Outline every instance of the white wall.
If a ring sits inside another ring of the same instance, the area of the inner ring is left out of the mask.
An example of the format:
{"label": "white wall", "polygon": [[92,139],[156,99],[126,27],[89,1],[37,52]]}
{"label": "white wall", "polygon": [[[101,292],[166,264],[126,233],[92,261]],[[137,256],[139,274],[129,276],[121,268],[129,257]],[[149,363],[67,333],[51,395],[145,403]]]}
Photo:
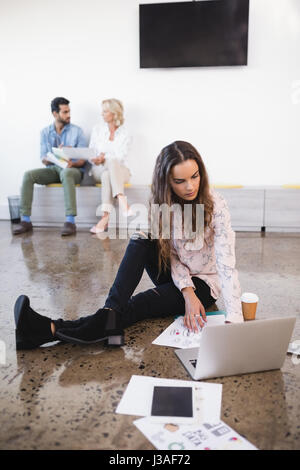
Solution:
{"label": "white wall", "polygon": [[[299,150],[300,110],[300,0],[250,0],[248,67],[158,69],[139,69],[139,45],[138,0],[0,0],[0,144],[1,158],[0,189],[0,218],[7,216],[6,197],[19,191],[24,170],[41,166],[39,159],[39,130],[51,122],[50,101],[54,96],[64,96],[71,100],[72,122],[81,125],[88,137],[92,127],[100,118],[100,105],[102,98],[115,97],[123,101],[126,111],[126,122],[135,138],[130,159],[133,172],[133,183],[149,183],[156,157],[162,147],[176,139],[188,140],[198,148],[207,165],[212,183],[218,184],[271,185],[300,182],[300,154]],[[156,0],[142,0],[142,3],[152,3]]]}

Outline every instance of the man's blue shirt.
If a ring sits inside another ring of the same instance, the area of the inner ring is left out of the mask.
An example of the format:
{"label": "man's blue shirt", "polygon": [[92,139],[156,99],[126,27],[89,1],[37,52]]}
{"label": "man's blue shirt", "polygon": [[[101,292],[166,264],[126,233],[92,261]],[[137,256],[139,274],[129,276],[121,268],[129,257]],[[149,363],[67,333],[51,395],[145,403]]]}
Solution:
{"label": "man's blue shirt", "polygon": [[[57,133],[55,127],[54,123],[41,130],[40,141],[40,159],[47,158],[47,153],[52,151],[52,147],[58,147],[62,144],[63,146],[80,147],[87,147],[86,139],[81,128],[80,127],[70,123],[65,126],[60,134]],[[82,170],[84,168],[79,168]]]}

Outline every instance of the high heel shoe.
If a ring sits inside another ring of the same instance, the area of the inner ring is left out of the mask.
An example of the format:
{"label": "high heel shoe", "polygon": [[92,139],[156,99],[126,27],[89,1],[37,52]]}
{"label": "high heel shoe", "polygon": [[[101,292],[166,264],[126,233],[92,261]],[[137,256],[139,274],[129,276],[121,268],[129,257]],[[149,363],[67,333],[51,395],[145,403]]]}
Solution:
{"label": "high heel shoe", "polygon": [[[108,230],[109,215],[104,215],[100,220],[97,225],[93,226],[90,230],[90,232],[95,234],[98,233],[102,233]],[[101,225],[102,223],[102,226],[100,227],[98,226]],[[103,224],[106,220],[106,224],[105,222],[103,226]]]}
{"label": "high heel shoe", "polygon": [[77,328],[60,328],[56,333],[57,338],[63,341],[75,344],[87,345],[101,342],[106,340],[108,345],[121,346],[124,344],[124,331],[122,325],[120,313],[112,309],[102,308],[97,311],[94,315],[87,317],[81,326]]}
{"label": "high heel shoe", "polygon": [[97,228],[97,226],[93,226],[90,230],[90,232],[94,234],[101,233],[108,231],[108,224],[107,224],[103,227],[105,228]]}

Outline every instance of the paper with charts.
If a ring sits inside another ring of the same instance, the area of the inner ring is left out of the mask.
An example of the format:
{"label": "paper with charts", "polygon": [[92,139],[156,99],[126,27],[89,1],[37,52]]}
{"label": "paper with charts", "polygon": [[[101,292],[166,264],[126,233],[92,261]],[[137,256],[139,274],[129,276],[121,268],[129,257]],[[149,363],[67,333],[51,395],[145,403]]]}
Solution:
{"label": "paper with charts", "polygon": [[151,416],[151,410],[154,386],[173,386],[177,387],[186,386],[188,387],[193,386],[197,392],[201,402],[199,421],[206,422],[219,422],[221,414],[222,392],[222,384],[187,381],[175,379],[170,379],[147,376],[139,376],[133,375],[130,380],[120,402],[117,407],[116,413],[138,416]]}
{"label": "paper with charts", "polygon": [[[188,348],[199,347],[201,335],[201,330],[197,333],[191,331],[184,325],[183,320],[184,316],[180,316],[160,335],[152,342],[152,344],[164,346],[174,347],[183,349]],[[225,323],[225,314],[218,314],[216,315],[207,315],[207,324],[202,328],[206,328],[210,326],[219,325]]]}
{"label": "paper with charts", "polygon": [[257,448],[222,421],[218,421],[214,423],[206,423],[195,425],[186,425],[153,423],[146,417],[134,421],[133,423],[145,436],[153,445],[156,449],[163,450],[171,450],[175,451],[190,450],[257,450]]}

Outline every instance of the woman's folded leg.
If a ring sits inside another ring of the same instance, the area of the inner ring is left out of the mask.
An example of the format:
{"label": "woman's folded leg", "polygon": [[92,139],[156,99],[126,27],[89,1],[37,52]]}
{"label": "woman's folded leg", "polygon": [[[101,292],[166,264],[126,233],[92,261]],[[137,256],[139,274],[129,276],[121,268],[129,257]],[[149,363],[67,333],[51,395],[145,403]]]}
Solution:
{"label": "woman's folded leg", "polygon": [[105,303],[105,307],[113,309],[122,313],[124,308],[133,294],[140,281],[143,274],[144,270],[155,256],[155,241],[150,240],[147,236],[140,233],[137,233],[131,237],[120,265],[116,276]]}
{"label": "woman's folded leg", "polygon": [[[122,316],[123,327],[125,328],[139,321],[151,318],[161,318],[171,316],[185,315],[185,302],[182,294],[172,281],[167,283],[158,285],[156,287],[140,293],[132,297],[129,301],[126,308],[124,308]],[[202,303],[205,309],[215,303],[215,299],[211,296],[209,287],[203,280],[193,277],[193,281],[196,287],[195,293]]]}

